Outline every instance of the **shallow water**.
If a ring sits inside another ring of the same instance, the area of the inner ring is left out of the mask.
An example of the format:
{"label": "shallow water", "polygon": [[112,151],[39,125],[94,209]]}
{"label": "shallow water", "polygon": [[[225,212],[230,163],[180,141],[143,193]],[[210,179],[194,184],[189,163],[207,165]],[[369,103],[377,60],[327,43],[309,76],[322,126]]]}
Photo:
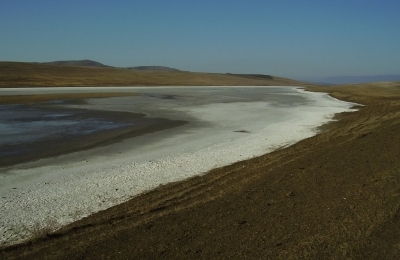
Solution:
{"label": "shallow water", "polygon": [[[288,108],[306,105],[312,102],[305,93],[299,93],[295,88],[281,87],[114,87],[110,87],[107,91],[114,92],[120,92],[135,93],[140,95],[121,97],[115,97],[104,99],[91,99],[87,104],[75,105],[71,105],[71,107],[109,111],[118,111],[143,113],[152,117],[159,117],[192,121],[198,121],[199,118],[192,118],[182,111],[188,108],[202,106],[206,106],[214,104],[245,103],[264,102],[266,106],[275,107],[284,107]],[[105,89],[93,88],[94,89],[86,88],[86,91],[91,92],[106,91]],[[60,90],[66,92],[68,89]]]}
{"label": "shallow water", "polygon": [[[192,87],[188,88],[178,87],[144,88],[116,87],[112,88],[88,88],[20,89],[1,89],[1,95],[30,94],[68,93],[99,92],[125,92],[130,93],[134,92],[141,95],[100,99],[94,99],[88,103],[78,103],[65,100],[58,100],[36,104],[0,105],[0,159],[7,162],[10,156],[18,156],[28,152],[32,153],[38,145],[43,145],[43,142],[55,142],[62,138],[87,135],[128,126],[145,123],[146,118],[138,121],[131,120],[113,120],[113,116],[104,117],[103,111],[125,112],[134,113],[140,112],[153,117],[161,117],[174,120],[178,119],[190,121],[198,120],[175,108],[199,106],[222,103],[264,102],[273,106],[296,106],[310,102],[307,98],[290,88],[271,87],[267,88],[249,87]],[[103,110],[94,115],[89,112]]]}
{"label": "shallow water", "polygon": [[0,145],[10,145],[36,141],[40,139],[52,138],[58,135],[83,135],[105,130],[118,128],[129,124],[107,120],[100,118],[88,118],[84,116],[82,111],[75,109],[64,109],[61,113],[59,108],[42,108],[36,105],[2,105],[0,108]]}
{"label": "shallow water", "polygon": [[61,104],[65,106],[68,102],[51,102],[35,104],[21,105],[0,105],[0,164],[6,164],[7,161],[12,162],[14,156],[19,156],[28,153],[32,153],[35,149],[39,152],[38,146],[43,146],[43,142],[56,142],[61,138],[69,138],[80,137],[100,132],[119,128],[134,125],[136,122],[125,122],[114,120],[109,117],[102,117],[97,115],[93,115],[86,110],[60,107]]}
{"label": "shallow water", "polygon": [[[4,146],[26,143],[68,135],[85,135],[101,131],[119,128],[130,124],[103,118],[86,115],[87,110],[77,109],[67,101],[63,100],[55,101],[37,104],[19,105],[0,105],[0,145],[4,148],[0,150],[0,155],[19,152],[5,149]],[[265,101],[275,106],[293,106],[306,103],[307,99],[292,89],[286,88],[260,88],[236,87],[232,88],[220,87],[193,87],[189,88],[112,88],[112,91],[138,92],[142,95],[119,98],[110,98],[109,105],[103,98],[102,103],[106,110],[115,110],[115,100],[117,100],[118,111],[131,112],[143,112],[147,114],[159,114],[161,110],[166,117],[174,107],[201,105],[216,103],[249,102]],[[93,92],[105,91],[105,89],[89,88],[79,89],[75,88],[69,90],[74,92],[95,91]],[[67,89],[45,89],[45,93],[68,93]],[[39,89],[31,89],[26,93],[38,94]],[[90,109],[95,107],[90,105],[84,105],[84,109]]]}

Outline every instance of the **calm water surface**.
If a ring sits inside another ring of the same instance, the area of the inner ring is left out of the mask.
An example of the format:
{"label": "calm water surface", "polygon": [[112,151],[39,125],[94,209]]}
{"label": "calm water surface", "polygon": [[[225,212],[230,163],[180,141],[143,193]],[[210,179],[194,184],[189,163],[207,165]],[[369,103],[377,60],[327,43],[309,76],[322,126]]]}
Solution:
{"label": "calm water surface", "polygon": [[85,110],[73,109],[62,109],[47,105],[0,105],[0,146],[31,142],[41,139],[50,138],[61,135],[83,135],[105,130],[119,128],[128,124],[108,120],[101,118],[91,118]]}

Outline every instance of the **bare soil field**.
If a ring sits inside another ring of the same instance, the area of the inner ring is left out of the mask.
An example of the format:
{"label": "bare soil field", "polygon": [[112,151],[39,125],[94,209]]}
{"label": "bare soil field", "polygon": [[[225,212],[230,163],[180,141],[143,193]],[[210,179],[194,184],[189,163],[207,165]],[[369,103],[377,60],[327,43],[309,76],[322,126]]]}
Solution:
{"label": "bare soil field", "polygon": [[162,186],[122,204],[95,214],[52,233],[40,229],[36,239],[24,244],[0,249],[0,259],[229,259],[400,259],[400,83],[372,83],[368,84],[334,87],[309,87],[308,90],[328,92],[335,98],[361,104],[358,112],[344,113],[337,115],[338,120],[321,127],[321,133],[290,146],[262,156],[213,170],[206,174],[183,181]]}

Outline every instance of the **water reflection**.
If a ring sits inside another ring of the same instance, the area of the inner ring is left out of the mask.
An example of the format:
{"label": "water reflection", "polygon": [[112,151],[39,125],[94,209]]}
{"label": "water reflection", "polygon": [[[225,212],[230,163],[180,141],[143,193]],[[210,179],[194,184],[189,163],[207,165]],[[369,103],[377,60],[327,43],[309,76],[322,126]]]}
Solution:
{"label": "water reflection", "polygon": [[18,154],[19,151],[15,151],[10,148],[14,145],[21,144],[27,144],[45,139],[49,140],[61,136],[86,135],[101,131],[110,130],[134,124],[134,122],[124,122],[111,119],[113,118],[102,117],[98,115],[94,117],[90,111],[82,109],[70,109],[57,107],[55,102],[49,104],[17,105],[0,105],[0,155]]}

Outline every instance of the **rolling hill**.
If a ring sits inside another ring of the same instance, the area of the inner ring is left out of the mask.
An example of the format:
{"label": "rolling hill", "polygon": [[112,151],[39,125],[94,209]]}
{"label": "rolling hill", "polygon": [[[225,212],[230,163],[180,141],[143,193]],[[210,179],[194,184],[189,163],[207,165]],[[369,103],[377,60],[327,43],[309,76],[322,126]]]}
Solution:
{"label": "rolling hill", "polygon": [[97,67],[110,67],[112,66],[105,65],[99,62],[91,60],[87,60],[77,60],[59,61],[45,62],[41,64],[53,65],[70,66],[78,66]]}
{"label": "rolling hill", "polygon": [[100,66],[93,66],[94,62],[78,62],[76,66],[70,62],[58,64],[50,63],[43,64],[39,63],[13,62],[0,62],[0,87],[25,87],[44,86],[48,87],[67,86],[227,86],[232,85],[251,86],[286,85],[305,86],[310,84],[285,78],[271,76],[267,75],[235,74],[200,73],[175,70],[143,70],[107,67],[106,65]]}
{"label": "rolling hill", "polygon": [[143,71],[180,71],[180,70],[173,68],[162,66],[137,66],[135,67],[128,67],[128,69],[138,70]]}

